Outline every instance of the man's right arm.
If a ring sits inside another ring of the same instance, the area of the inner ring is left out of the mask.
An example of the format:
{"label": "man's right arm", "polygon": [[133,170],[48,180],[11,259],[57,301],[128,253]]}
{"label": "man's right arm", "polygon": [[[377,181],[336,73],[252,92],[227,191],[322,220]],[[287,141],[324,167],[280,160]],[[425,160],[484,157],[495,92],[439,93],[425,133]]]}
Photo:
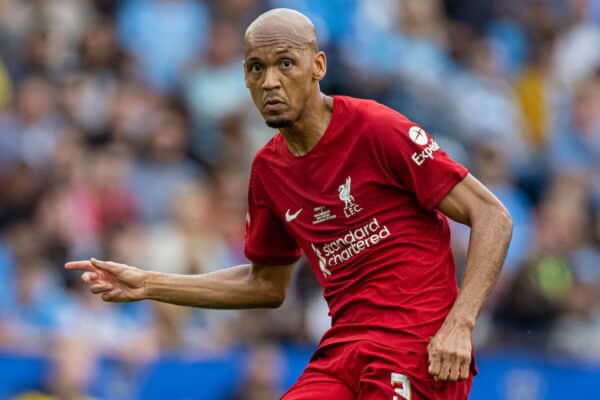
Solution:
{"label": "man's right arm", "polygon": [[276,266],[254,264],[237,266],[199,275],[170,274],[144,270],[128,265],[93,259],[67,263],[65,268],[75,270],[83,270],[82,280],[88,284],[93,293],[100,294],[103,300],[113,302],[124,302],[148,299],[180,305],[219,309],[229,309],[279,307],[284,301],[293,270],[293,264]]}
{"label": "man's right arm", "polygon": [[180,305],[219,309],[235,309],[250,308],[279,307],[284,301],[293,270],[293,265],[273,266],[251,264],[237,266],[199,275],[185,275],[148,272],[144,286],[145,298]]}
{"label": "man's right arm", "polygon": [[244,253],[253,264],[237,266],[199,275],[188,275],[170,274],[147,271],[128,265],[92,259],[67,263],[65,268],[83,270],[82,280],[89,285],[91,292],[98,294],[106,301],[119,302],[134,301],[148,299],[180,305],[220,309],[228,309],[278,307],[284,300],[291,277],[294,264],[302,253],[296,241],[290,234],[281,215],[274,209],[271,198],[267,195],[261,180],[261,169],[257,172],[257,164],[262,165],[258,154],[253,163],[249,184]]}

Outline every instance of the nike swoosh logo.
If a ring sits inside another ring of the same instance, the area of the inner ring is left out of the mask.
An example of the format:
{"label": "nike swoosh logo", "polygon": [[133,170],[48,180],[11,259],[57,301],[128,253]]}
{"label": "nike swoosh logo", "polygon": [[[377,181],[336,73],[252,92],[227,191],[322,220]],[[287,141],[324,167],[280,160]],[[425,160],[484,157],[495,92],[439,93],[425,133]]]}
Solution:
{"label": "nike swoosh logo", "polygon": [[289,222],[290,222],[297,218],[300,213],[301,213],[303,209],[302,208],[292,214],[290,214],[290,209],[287,210],[285,216],[286,221]]}

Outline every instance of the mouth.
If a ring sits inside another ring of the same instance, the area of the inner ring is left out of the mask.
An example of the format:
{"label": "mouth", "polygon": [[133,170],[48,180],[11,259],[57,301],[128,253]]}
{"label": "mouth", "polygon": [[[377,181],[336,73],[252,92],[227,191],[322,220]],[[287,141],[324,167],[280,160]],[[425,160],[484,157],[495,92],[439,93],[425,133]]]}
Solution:
{"label": "mouth", "polygon": [[287,105],[284,101],[277,99],[269,99],[265,101],[264,102],[264,107],[266,111],[277,111],[282,109],[286,107]]}

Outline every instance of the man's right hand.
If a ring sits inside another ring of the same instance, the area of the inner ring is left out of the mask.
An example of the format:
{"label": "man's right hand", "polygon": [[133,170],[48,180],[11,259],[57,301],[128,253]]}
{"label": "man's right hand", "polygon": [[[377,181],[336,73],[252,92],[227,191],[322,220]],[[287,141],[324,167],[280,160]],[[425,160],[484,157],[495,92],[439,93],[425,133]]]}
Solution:
{"label": "man's right hand", "polygon": [[133,266],[107,261],[101,261],[93,258],[89,260],[69,262],[65,264],[65,268],[69,270],[79,270],[86,271],[82,274],[81,278],[84,283],[88,284],[91,292],[97,294],[101,294],[102,300],[110,302],[127,302],[141,300],[145,298],[144,285],[148,272]]}

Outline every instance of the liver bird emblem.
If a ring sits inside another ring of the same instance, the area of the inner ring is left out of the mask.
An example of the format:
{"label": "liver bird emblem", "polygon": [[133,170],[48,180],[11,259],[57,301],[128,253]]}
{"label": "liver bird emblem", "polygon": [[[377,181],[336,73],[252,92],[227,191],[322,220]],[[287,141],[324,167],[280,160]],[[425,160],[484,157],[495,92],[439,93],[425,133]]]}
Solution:
{"label": "liver bird emblem", "polygon": [[351,206],[354,202],[354,198],[351,194],[350,192],[351,188],[351,177],[347,177],[345,184],[340,185],[338,189],[340,201],[341,200],[344,202],[346,207],[347,207]]}

